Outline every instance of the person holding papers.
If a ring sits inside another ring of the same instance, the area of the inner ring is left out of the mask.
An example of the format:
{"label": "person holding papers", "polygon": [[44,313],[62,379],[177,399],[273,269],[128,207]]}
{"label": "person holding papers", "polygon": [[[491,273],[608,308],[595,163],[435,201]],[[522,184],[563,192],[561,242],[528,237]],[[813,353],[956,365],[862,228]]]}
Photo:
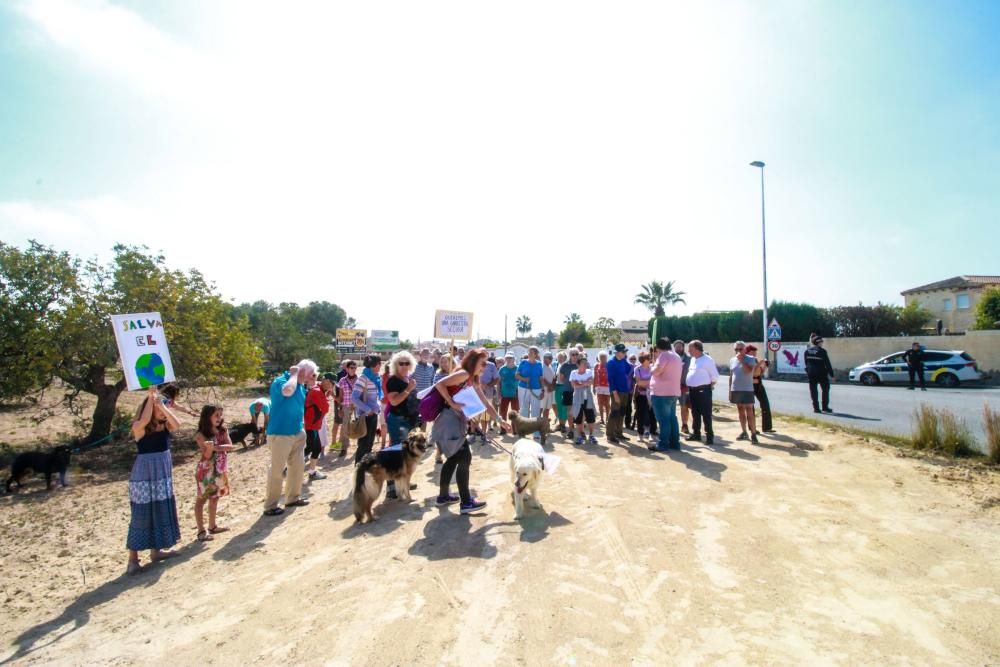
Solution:
{"label": "person holding papers", "polygon": [[[487,353],[484,348],[470,350],[465,354],[459,367],[436,384],[432,389],[440,392],[447,406],[433,422],[430,441],[440,447],[446,458],[440,473],[440,489],[436,504],[442,506],[460,502],[460,514],[471,514],[484,508],[486,503],[472,497],[469,487],[469,474],[471,463],[471,453],[467,437],[468,413],[483,408],[499,421],[503,429],[510,429],[509,424],[496,411],[482,393],[481,376],[486,365]],[[471,390],[482,404],[473,406],[463,405],[456,397],[464,390]],[[457,497],[449,493],[452,474],[456,476],[459,493]]]}

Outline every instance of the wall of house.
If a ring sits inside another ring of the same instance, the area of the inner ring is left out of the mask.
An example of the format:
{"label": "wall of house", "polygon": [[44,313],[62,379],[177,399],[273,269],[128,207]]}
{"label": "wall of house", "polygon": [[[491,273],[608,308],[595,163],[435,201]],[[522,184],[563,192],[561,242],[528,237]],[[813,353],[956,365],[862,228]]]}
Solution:
{"label": "wall of house", "polygon": [[[908,349],[915,339],[928,349],[965,351],[975,359],[981,371],[1000,375],[1000,330],[974,331],[962,335],[950,336],[889,337],[863,338],[826,338],[824,343],[836,371],[847,371],[863,363],[875,360],[893,353]],[[705,350],[722,367],[727,368],[729,359],[733,356],[732,343],[705,343]],[[787,344],[807,344],[803,342],[795,343],[788,340]],[[758,348],[764,347],[756,341]]]}
{"label": "wall of house", "polygon": [[[904,304],[917,303],[933,314],[934,319],[941,319],[945,330],[955,333],[967,332],[972,326],[975,319],[975,309],[984,291],[981,287],[970,288],[945,289],[904,295]],[[968,295],[969,299],[968,308],[958,309],[957,304],[959,295]],[[949,299],[951,304],[951,310],[944,311],[944,299]]]}

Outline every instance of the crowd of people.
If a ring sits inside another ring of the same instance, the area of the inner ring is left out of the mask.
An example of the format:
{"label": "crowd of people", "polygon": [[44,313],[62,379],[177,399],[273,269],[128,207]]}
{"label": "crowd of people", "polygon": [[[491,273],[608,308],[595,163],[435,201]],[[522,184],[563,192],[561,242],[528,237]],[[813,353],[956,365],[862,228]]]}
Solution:
{"label": "crowd of people", "polygon": [[[581,344],[553,354],[532,346],[520,360],[509,352],[500,358],[484,348],[440,350],[421,349],[417,356],[400,350],[386,364],[379,355],[369,354],[361,360],[344,359],[337,372],[320,373],[315,362],[304,359],[271,382],[269,394],[249,403],[250,421],[270,447],[263,514],[279,516],[285,508],[308,505],[302,494],[304,481],[325,479],[316,462],[325,455],[347,457],[353,440],[355,466],[379,443],[380,448],[399,447],[411,430],[428,428],[421,417],[421,399],[436,390],[445,408],[431,423],[429,442],[437,448],[435,462],[441,466],[438,506],[457,504],[462,515],[478,511],[487,505],[470,492],[471,442],[486,443],[490,429],[508,434],[510,410],[526,418],[552,420],[555,429],[577,446],[599,444],[595,423],[605,425],[604,436],[610,444],[629,443],[628,429],[651,451],[679,450],[681,438],[715,444],[712,414],[713,391],[721,377],[715,360],[705,353],[703,342],[660,339],[648,349],[632,355],[621,342],[591,360]],[[170,450],[172,434],[179,426],[176,410],[199,418],[195,439],[200,455],[195,471],[197,540],[206,541],[229,529],[216,523],[218,501],[229,493],[227,453],[233,449],[221,406],[210,404],[197,411],[178,403],[176,386],[168,386],[161,392],[152,386],[139,408],[131,429],[139,452],[129,480],[131,519],[127,539],[129,575],[140,571],[139,551],[149,550],[152,562],[171,557],[180,532],[174,495]],[[737,407],[741,431],[737,439],[758,443],[758,432],[774,433],[770,407],[764,383],[768,362],[758,357],[756,345],[736,341],[728,367],[728,400]],[[829,386],[834,373],[820,336],[813,335],[805,359],[814,410],[829,412]],[[473,390],[487,410],[469,420],[455,397],[465,389]],[[398,497],[390,481],[387,497]],[[459,495],[449,492],[454,478]],[[757,404],[762,424],[757,427]]]}

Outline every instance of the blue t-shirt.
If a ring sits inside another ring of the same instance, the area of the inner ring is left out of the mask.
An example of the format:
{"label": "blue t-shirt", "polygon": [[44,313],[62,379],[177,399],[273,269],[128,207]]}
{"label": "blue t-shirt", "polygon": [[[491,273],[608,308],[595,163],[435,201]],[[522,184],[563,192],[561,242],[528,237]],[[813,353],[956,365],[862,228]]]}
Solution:
{"label": "blue t-shirt", "polygon": [[491,362],[487,361],[483,370],[480,375],[480,383],[483,385],[487,385],[493,382],[498,376],[498,368]]}
{"label": "blue t-shirt", "polygon": [[519,365],[517,371],[522,377],[528,378],[527,382],[523,381],[519,381],[519,387],[535,390],[541,390],[541,380],[543,373],[543,364],[537,361],[533,363],[528,360],[522,360]]}
{"label": "blue t-shirt", "polygon": [[266,398],[258,398],[248,406],[251,417],[255,416],[259,413],[256,412],[256,406],[260,404],[260,414],[267,415],[270,413],[270,399]]}
{"label": "blue t-shirt", "polygon": [[500,378],[500,397],[513,398],[517,396],[517,387],[518,383],[515,377],[518,368],[504,365],[498,371]]}
{"label": "blue t-shirt", "polygon": [[287,397],[282,394],[282,388],[291,375],[286,371],[271,384],[269,393],[271,404],[270,419],[267,430],[268,435],[290,436],[299,434],[304,428],[304,414],[306,394],[306,387],[299,383],[292,395]]}

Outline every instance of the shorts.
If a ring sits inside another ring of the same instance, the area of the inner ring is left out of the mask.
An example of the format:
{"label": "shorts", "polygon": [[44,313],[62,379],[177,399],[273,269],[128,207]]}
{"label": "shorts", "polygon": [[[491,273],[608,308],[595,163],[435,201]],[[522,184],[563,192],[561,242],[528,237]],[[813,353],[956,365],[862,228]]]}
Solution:
{"label": "shorts", "polygon": [[335,407],[335,410],[333,424],[343,424],[343,405],[338,403]]}
{"label": "shorts", "polygon": [[318,430],[306,430],[306,440],[305,453],[309,459],[318,459],[321,452],[321,448],[320,435]]}
{"label": "shorts", "polygon": [[587,423],[593,425],[596,421],[595,409],[582,406],[581,407],[574,421],[575,424],[580,425],[582,424],[585,418]]}
{"label": "shorts", "polygon": [[610,390],[609,386],[597,386],[593,389],[596,395],[601,395],[610,396]]}
{"label": "shorts", "polygon": [[572,406],[573,402],[573,390],[562,391],[562,405],[567,406]]}
{"label": "shorts", "polygon": [[541,400],[540,405],[540,409],[545,410],[550,409],[553,405],[554,395],[552,391],[546,391],[544,396]]}
{"label": "shorts", "polygon": [[730,393],[730,402],[739,405],[753,405],[755,400],[755,396],[753,391],[734,391]]}

